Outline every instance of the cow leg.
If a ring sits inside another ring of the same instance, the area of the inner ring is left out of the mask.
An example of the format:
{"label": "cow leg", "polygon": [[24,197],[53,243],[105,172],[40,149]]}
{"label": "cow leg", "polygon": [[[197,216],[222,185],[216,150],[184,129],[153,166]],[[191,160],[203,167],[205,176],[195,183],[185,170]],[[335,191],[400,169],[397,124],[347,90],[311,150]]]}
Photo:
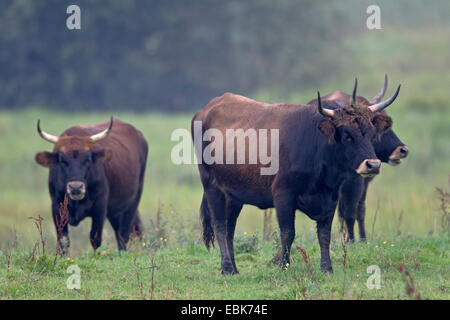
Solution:
{"label": "cow leg", "polygon": [[228,198],[226,202],[226,206],[227,228],[227,242],[228,252],[232,262],[234,270],[233,273],[237,274],[239,273],[236,266],[235,262],[234,253],[234,248],[233,243],[237,219],[242,209],[243,205]]}
{"label": "cow leg", "polygon": [[354,227],[357,216],[357,209],[358,203],[361,197],[364,186],[364,178],[358,176],[343,183],[339,191],[339,202],[338,209],[340,218],[345,221],[348,233],[347,241],[354,242],[355,240],[354,231]]}
{"label": "cow leg", "polygon": [[131,208],[123,213],[121,218],[119,230],[119,233],[117,234],[116,235],[118,243],[121,242],[119,246],[119,252],[122,250],[126,250],[126,246],[129,240],[130,234],[132,230],[133,222],[134,222],[136,218],[138,202],[131,207]]}
{"label": "cow leg", "polygon": [[138,208],[143,189],[143,183],[145,175],[145,170],[141,170],[139,190],[138,188],[136,197],[133,203],[123,214],[120,222],[119,231],[116,235],[117,241],[119,244],[119,254],[121,250],[126,250],[126,246],[129,240],[130,234],[133,230],[134,231],[142,232],[141,223],[139,215]]}
{"label": "cow leg", "polygon": [[93,217],[92,224],[90,234],[90,242],[95,252],[97,248],[101,246],[102,238],[103,224],[104,226],[104,219],[94,219]]}
{"label": "cow leg", "polygon": [[348,234],[347,241],[354,242],[354,226],[356,218],[356,206],[353,198],[349,198],[346,196],[342,196],[339,200],[338,210],[341,221],[344,223]]}
{"label": "cow leg", "polygon": [[142,169],[139,180],[139,187],[135,201],[135,207],[136,207],[132,224],[130,232],[132,232],[132,236],[137,236],[142,242],[143,238],[143,232],[142,223],[140,218],[140,214],[137,208],[140,202],[141,196],[142,196],[145,174],[145,170],[147,155],[147,150],[145,153],[145,159],[142,163]]}
{"label": "cow leg", "polygon": [[101,245],[102,239],[102,235],[106,213],[107,210],[105,205],[103,205],[99,204],[95,206],[93,211],[91,215],[92,217],[92,222],[90,234],[90,241],[93,247],[94,251]]}
{"label": "cow leg", "polygon": [[126,246],[122,240],[121,241],[120,232],[120,218],[116,215],[114,216],[108,216],[108,220],[109,220],[112,227],[115,233],[115,235],[118,247],[119,252],[123,250],[126,250]]}
{"label": "cow leg", "polygon": [[357,219],[359,230],[360,240],[364,242],[366,241],[365,220],[366,209],[365,206],[366,197],[368,185],[369,183],[372,179],[365,179],[363,193],[360,200],[359,201],[357,211]]}
{"label": "cow leg", "polygon": [[348,236],[347,241],[353,243],[354,243],[355,239],[354,234],[354,230],[355,220],[356,220],[353,216],[349,216],[345,218],[346,226],[347,226]]}
{"label": "cow leg", "polygon": [[230,255],[230,251],[228,246],[227,233],[226,205],[225,196],[218,188],[210,185],[205,191],[209,209],[212,217],[212,223],[215,236],[220,248],[221,254],[221,270],[222,274],[235,274],[237,270],[235,270],[232,257]]}
{"label": "cow leg", "polygon": [[322,219],[317,221],[317,227],[318,239],[321,251],[321,270],[325,272],[333,272],[332,267],[329,250],[330,244],[331,232],[332,222],[334,215],[334,210],[332,210]]}
{"label": "cow leg", "polygon": [[131,235],[135,237],[138,237],[141,241],[143,238],[143,231],[142,224],[138,209],[137,211],[136,209],[135,218],[132,224],[131,231]]}
{"label": "cow leg", "polygon": [[280,230],[281,243],[282,247],[282,253],[280,262],[280,266],[283,271],[286,265],[290,263],[290,251],[295,235],[295,212],[296,208],[295,203],[295,197],[289,190],[284,192],[278,192],[274,199],[274,203],[276,210],[278,222]]}
{"label": "cow leg", "polygon": [[367,238],[366,239],[365,222],[365,201],[361,201],[358,206],[357,219],[359,230],[360,241],[365,242]]}
{"label": "cow leg", "polygon": [[[52,206],[52,215],[57,235],[57,240],[58,250],[60,250],[60,254],[64,257],[66,257],[69,255],[70,241],[69,236],[68,223],[67,223],[63,226],[59,226],[60,222],[61,219],[59,209],[60,211],[59,203],[53,203]],[[60,228],[62,227],[62,231]]]}

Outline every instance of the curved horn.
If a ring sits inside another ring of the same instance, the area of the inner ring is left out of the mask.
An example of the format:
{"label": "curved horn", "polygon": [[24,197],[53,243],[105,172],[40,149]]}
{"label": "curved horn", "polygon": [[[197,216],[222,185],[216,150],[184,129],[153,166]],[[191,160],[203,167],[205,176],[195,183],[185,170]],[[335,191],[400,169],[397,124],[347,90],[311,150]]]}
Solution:
{"label": "curved horn", "polygon": [[380,102],[380,101],[383,97],[387,89],[388,82],[388,78],[387,74],[385,74],[385,78],[383,86],[377,95],[373,97],[371,101],[370,100],[370,104],[375,104]]}
{"label": "curved horn", "polygon": [[90,137],[91,141],[95,143],[106,138],[110,132],[112,128],[113,122],[113,118],[111,115],[110,122],[108,128],[104,130],[99,133],[95,134]]}
{"label": "curved horn", "polygon": [[401,85],[399,85],[396,91],[392,97],[382,102],[370,106],[367,108],[373,112],[380,111],[384,109],[394,102],[398,95],[401,87]]}
{"label": "curved horn", "polygon": [[57,143],[59,138],[58,137],[47,133],[41,130],[40,125],[40,119],[38,119],[37,126],[37,130],[40,136],[45,140],[54,144],[56,144]]}
{"label": "curved horn", "polygon": [[356,103],[356,95],[358,82],[357,84],[357,79],[355,76],[355,81],[353,90],[351,99],[350,103],[351,105],[355,105]]}
{"label": "curved horn", "polygon": [[320,94],[318,91],[318,107],[319,113],[325,116],[327,116],[333,118],[334,116],[334,111],[330,109],[323,108],[322,105]]}

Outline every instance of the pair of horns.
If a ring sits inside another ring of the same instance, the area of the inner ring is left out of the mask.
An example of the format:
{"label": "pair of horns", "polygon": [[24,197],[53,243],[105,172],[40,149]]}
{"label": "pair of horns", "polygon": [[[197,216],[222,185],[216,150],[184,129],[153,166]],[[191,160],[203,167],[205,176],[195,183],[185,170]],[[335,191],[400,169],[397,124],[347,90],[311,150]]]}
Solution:
{"label": "pair of horns", "polygon": [[[108,128],[100,132],[89,137],[92,143],[93,142],[94,143],[104,139],[108,136],[112,128],[113,122],[113,116],[112,118],[111,116],[110,121]],[[39,134],[43,139],[52,143],[55,144],[59,141],[59,137],[49,134],[42,130],[41,131],[40,124],[40,118],[37,123],[37,130]]]}
{"label": "pair of horns", "polygon": [[[388,80],[387,74],[385,74],[385,80],[383,86],[378,94],[370,101],[371,105],[367,108],[371,111],[374,112],[380,111],[386,108],[395,101],[400,91],[401,85],[398,86],[394,95],[385,101],[379,102],[385,94],[387,88]],[[319,111],[322,115],[330,117],[334,117],[334,110],[323,108],[321,101],[320,94],[318,91],[318,107]],[[357,78],[355,78],[355,81],[350,104],[355,106],[356,102],[357,82]]]}

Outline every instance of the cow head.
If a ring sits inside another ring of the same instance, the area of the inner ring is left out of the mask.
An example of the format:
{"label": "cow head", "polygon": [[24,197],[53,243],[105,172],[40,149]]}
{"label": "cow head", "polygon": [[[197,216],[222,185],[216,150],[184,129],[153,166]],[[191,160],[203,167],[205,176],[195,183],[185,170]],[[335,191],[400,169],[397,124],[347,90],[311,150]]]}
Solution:
{"label": "cow head", "polygon": [[[398,137],[391,128],[392,123],[387,130],[375,140],[373,144],[376,153],[379,158],[382,162],[386,162],[394,166],[400,164],[403,158],[406,158],[408,154],[408,148]],[[379,103],[383,97],[386,91],[388,83],[388,78],[386,74],[383,86],[377,95],[368,102],[368,108],[374,108],[373,106]],[[377,112],[385,113],[381,110],[374,113],[376,115]],[[398,88],[396,93],[398,95]]]}
{"label": "cow head", "polygon": [[112,129],[113,121],[112,116],[108,128],[96,134],[89,136],[63,136],[57,137],[42,131],[40,127],[40,122],[38,119],[37,128],[38,132],[43,139],[56,145],[52,153],[45,151],[37,153],[35,159],[37,163],[45,167],[53,169],[56,174],[56,181],[54,181],[57,189],[66,193],[70,199],[76,201],[83,200],[86,195],[89,181],[95,181],[99,172],[98,167],[108,160],[112,157],[112,151],[108,149],[99,149],[94,147],[97,142],[106,138]]}
{"label": "cow head", "polygon": [[389,130],[392,124],[392,119],[381,111],[391,104],[396,98],[400,90],[400,86],[392,97],[382,102],[376,103],[366,108],[358,108],[356,105],[356,95],[357,81],[355,78],[355,84],[350,103],[335,110],[324,108],[318,92],[318,112],[327,118],[320,122],[319,127],[320,131],[329,139],[329,142],[335,144],[335,156],[337,161],[342,165],[365,177],[373,176],[379,173],[381,168],[381,161],[376,155],[374,148],[373,142],[377,140]]}
{"label": "cow head", "polygon": [[391,128],[383,134],[377,139],[373,142],[374,149],[378,157],[382,162],[386,162],[393,166],[397,165],[401,163],[402,159],[406,158],[408,154],[408,148],[398,137]]}

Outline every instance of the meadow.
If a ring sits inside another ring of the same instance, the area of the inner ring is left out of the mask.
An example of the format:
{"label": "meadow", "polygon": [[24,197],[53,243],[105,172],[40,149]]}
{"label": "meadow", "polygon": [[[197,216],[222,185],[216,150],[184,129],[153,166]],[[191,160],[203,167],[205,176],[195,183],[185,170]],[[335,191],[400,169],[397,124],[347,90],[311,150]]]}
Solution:
{"label": "meadow", "polygon": [[[394,121],[394,130],[410,151],[408,158],[398,167],[383,165],[381,174],[369,186],[366,225],[369,242],[343,245],[338,218],[334,220],[332,236],[332,259],[335,271],[333,275],[324,275],[319,270],[319,247],[316,239],[314,222],[299,211],[296,218],[296,237],[293,248],[293,260],[288,269],[282,273],[272,261],[277,251],[278,236],[275,215],[267,218],[264,230],[264,212],[253,207],[245,206],[237,225],[237,264],[241,274],[233,277],[220,275],[220,253],[217,247],[208,252],[202,244],[198,213],[203,191],[195,165],[175,165],[170,161],[171,149],[177,143],[170,140],[171,132],[179,127],[189,129],[192,112],[181,114],[166,114],[162,112],[137,113],[124,111],[79,113],[60,112],[36,106],[16,111],[1,110],[0,116],[0,299],[206,299],[267,299],[400,299],[409,298],[450,299],[450,273],[448,217],[442,208],[436,186],[449,192],[450,156],[450,121],[448,84],[450,76],[442,66],[447,63],[448,55],[435,54],[433,59],[428,59],[427,52],[448,52],[450,44],[444,38],[399,31],[395,36],[384,34],[365,37],[355,49],[355,42],[348,41],[348,51],[360,61],[360,94],[370,98],[378,91],[385,71],[389,71],[390,83],[387,95],[392,93],[396,83],[403,83],[399,99],[387,111]],[[71,125],[95,123],[107,120],[112,115],[130,123],[143,132],[150,146],[145,186],[140,208],[145,230],[144,241],[135,240],[128,253],[118,256],[114,236],[109,224],[105,226],[103,247],[94,255],[88,241],[89,219],[70,231],[72,245],[69,260],[55,257],[55,232],[51,217],[47,181],[48,171],[33,161],[37,152],[52,149],[51,145],[40,138],[36,131],[37,118],[46,132],[58,134]],[[314,98],[316,88],[285,98],[271,92],[257,92],[253,98],[274,102],[304,103]],[[65,287],[67,266],[75,263],[82,269],[82,288],[76,292]],[[335,90],[351,91],[354,74],[323,84],[322,94]],[[370,275],[366,271],[369,265],[378,265],[381,270],[381,289],[369,290],[365,284]],[[385,70],[376,67],[382,64],[381,48],[371,46],[382,40],[390,58]],[[44,248],[32,217],[43,217]],[[294,246],[304,247],[309,258],[309,267]],[[409,271],[409,276],[399,271],[400,264]]]}
{"label": "meadow", "polygon": [[[69,124],[98,122],[108,118],[108,114],[67,114],[35,109],[2,114],[0,129],[2,134],[1,148],[0,297],[18,299],[65,298],[188,299],[224,298],[261,299],[332,299],[337,298],[360,299],[387,299],[408,298],[405,281],[410,281],[396,269],[403,264],[413,277],[417,292],[424,298],[449,299],[449,282],[450,268],[448,231],[435,187],[447,188],[449,167],[442,159],[448,156],[448,121],[439,114],[428,114],[415,109],[400,116],[403,107],[391,111],[397,133],[410,148],[410,156],[398,167],[383,166],[382,173],[371,185],[367,202],[367,227],[369,242],[346,245],[346,267],[343,260],[344,250],[337,216],[333,228],[332,257],[336,272],[331,276],[323,275],[319,269],[319,249],[315,233],[315,224],[301,212],[297,212],[296,225],[297,234],[293,249],[293,261],[287,271],[283,272],[272,261],[277,252],[278,236],[275,214],[265,220],[270,224],[264,229],[264,212],[253,207],[245,207],[238,221],[237,232],[237,263],[242,275],[235,277],[221,277],[220,272],[220,254],[217,247],[208,252],[202,243],[198,214],[202,190],[195,165],[174,165],[170,160],[170,152],[175,143],[170,140],[170,133],[177,128],[188,128],[190,115],[179,115],[118,113],[113,116],[134,124],[147,137],[150,146],[146,183],[140,209],[146,231],[144,241],[133,243],[129,253],[118,257],[114,235],[108,223],[105,228],[103,245],[98,254],[93,254],[88,239],[90,224],[89,218],[70,230],[72,242],[70,256],[75,262],[54,258],[55,234],[50,212],[50,201],[47,188],[47,170],[34,163],[34,153],[43,150],[50,150],[51,146],[36,135],[35,123],[37,118],[41,119],[42,127],[49,132],[59,133]],[[82,270],[82,290],[72,292],[65,287],[66,269],[71,264],[77,264]],[[368,278],[367,267],[374,264],[380,266],[382,273],[382,290],[369,290],[365,285]],[[28,218],[43,216],[43,235],[46,245],[46,253],[36,249],[40,237],[33,220]],[[298,245],[306,249],[312,268],[312,274],[294,247]]]}

